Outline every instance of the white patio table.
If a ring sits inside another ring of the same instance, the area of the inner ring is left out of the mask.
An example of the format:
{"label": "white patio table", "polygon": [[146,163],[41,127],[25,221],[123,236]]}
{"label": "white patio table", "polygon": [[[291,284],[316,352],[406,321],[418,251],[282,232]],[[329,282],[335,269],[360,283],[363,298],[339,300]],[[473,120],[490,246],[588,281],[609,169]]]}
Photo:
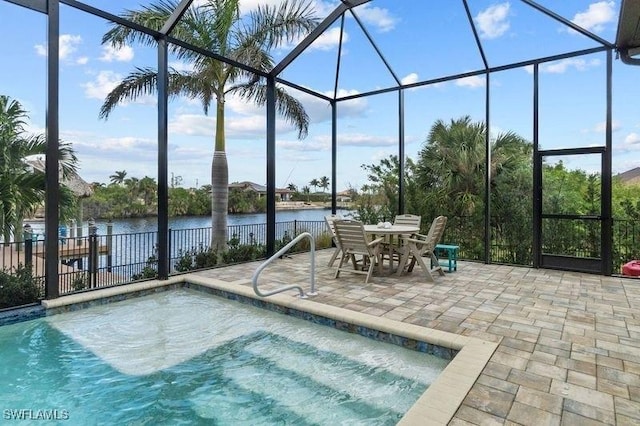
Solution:
{"label": "white patio table", "polygon": [[365,233],[374,237],[381,236],[388,237],[386,243],[389,244],[388,252],[389,260],[389,270],[391,274],[393,271],[393,249],[399,251],[402,236],[409,236],[420,231],[419,226],[397,225],[391,225],[387,227],[381,227],[378,225],[373,224],[364,226]]}

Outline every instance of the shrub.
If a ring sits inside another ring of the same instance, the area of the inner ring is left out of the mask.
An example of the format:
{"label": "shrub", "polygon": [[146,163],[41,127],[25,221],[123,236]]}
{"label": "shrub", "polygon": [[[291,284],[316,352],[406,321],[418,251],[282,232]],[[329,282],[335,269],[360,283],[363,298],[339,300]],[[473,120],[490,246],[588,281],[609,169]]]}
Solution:
{"label": "shrub", "polygon": [[157,278],[158,274],[157,269],[158,260],[156,255],[153,255],[148,258],[144,267],[140,273],[131,275],[131,279],[132,281]]}
{"label": "shrub", "polygon": [[197,248],[192,248],[188,250],[179,252],[180,256],[174,266],[176,271],[180,272],[184,272],[192,270],[201,269],[215,266],[217,263],[217,252],[209,248],[205,248],[201,245]]}
{"label": "shrub", "polygon": [[75,291],[80,291],[84,290],[88,288],[88,275],[85,273],[80,273],[82,274],[77,274],[73,279],[71,286],[74,292]]}
{"label": "shrub", "polygon": [[222,255],[222,259],[225,264],[235,263],[255,260],[266,257],[266,248],[264,245],[256,243],[246,244],[240,244],[240,241],[235,234],[228,243],[228,249]]}
{"label": "shrub", "polygon": [[6,270],[0,271],[0,308],[4,308],[23,305],[38,302],[40,295],[40,289],[37,280],[33,277],[31,268],[20,265],[14,269],[13,274]]}

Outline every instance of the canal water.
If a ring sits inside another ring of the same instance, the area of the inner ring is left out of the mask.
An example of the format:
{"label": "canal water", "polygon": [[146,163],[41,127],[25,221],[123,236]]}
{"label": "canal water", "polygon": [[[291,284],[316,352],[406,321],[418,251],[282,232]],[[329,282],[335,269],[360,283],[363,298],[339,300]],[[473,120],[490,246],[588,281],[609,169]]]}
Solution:
{"label": "canal water", "polygon": [[[107,236],[107,220],[96,220],[99,246],[111,246],[109,256],[101,255],[98,260],[100,269],[113,264],[113,270],[123,276],[129,276],[140,271],[150,257],[156,253],[157,227],[157,217],[148,218],[120,219],[112,219],[112,237]],[[169,227],[172,237],[169,256],[172,260],[172,269],[175,262],[184,252],[208,246],[211,236],[211,216],[191,216],[169,218]],[[266,214],[261,214],[228,215],[228,225],[234,229],[229,231],[243,244],[253,241],[264,243],[266,237],[265,232]],[[293,236],[296,222],[324,221],[324,216],[331,213],[329,209],[310,209],[308,210],[284,210],[276,212],[276,222],[284,225],[276,228],[276,238],[281,238],[287,233]],[[42,240],[44,233],[44,222],[29,222],[37,239]],[[82,234],[85,239],[89,234],[87,221],[82,226]],[[350,212],[341,210],[337,212],[347,218]],[[298,223],[298,230],[304,229],[304,225]],[[68,229],[63,236],[71,236]],[[319,228],[324,229],[324,225],[319,223]]]}
{"label": "canal water", "polygon": [[[157,217],[144,218],[112,219],[113,234],[127,234],[153,232],[157,231]],[[276,222],[287,222],[296,220],[301,221],[323,221],[325,215],[331,214],[329,209],[307,209],[305,210],[284,210],[276,212]],[[211,216],[182,216],[169,218],[169,228],[172,230],[207,228],[211,227]],[[261,224],[266,223],[266,214],[262,213],[258,214],[230,214],[228,217],[228,226],[239,225]],[[108,221],[105,219],[98,219],[96,223],[98,236],[106,234]],[[30,222],[34,233],[44,234],[44,222]],[[88,235],[88,225],[86,221],[83,225],[83,235]],[[337,213],[346,216],[350,213],[346,210],[338,210]]]}

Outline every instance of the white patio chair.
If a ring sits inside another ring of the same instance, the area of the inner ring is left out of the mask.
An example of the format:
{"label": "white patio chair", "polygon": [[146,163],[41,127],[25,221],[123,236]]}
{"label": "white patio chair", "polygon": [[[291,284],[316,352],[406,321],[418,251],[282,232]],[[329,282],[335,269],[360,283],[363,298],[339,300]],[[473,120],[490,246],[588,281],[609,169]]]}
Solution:
{"label": "white patio chair", "polygon": [[[427,235],[415,234],[408,238],[403,238],[403,244],[401,247],[401,254],[400,261],[397,272],[400,276],[406,267],[407,272],[411,272],[417,262],[425,273],[428,281],[434,282],[433,273],[436,272],[443,276],[445,275],[441,266],[435,253],[435,248],[443,235],[447,220],[446,216],[438,216],[433,221]],[[431,264],[429,267],[425,262],[424,257],[428,257]]]}
{"label": "white patio chair", "polygon": [[[335,220],[334,223],[335,230],[342,253],[341,259],[336,271],[334,278],[339,278],[340,272],[345,271],[360,274],[366,274],[365,283],[368,283],[373,271],[376,264],[381,272],[382,259],[380,251],[381,247],[380,243],[385,239],[381,237],[372,241],[368,241],[362,222],[351,220]],[[347,268],[346,265],[350,259],[353,264],[353,269]],[[361,261],[356,256],[362,256]]]}
{"label": "white patio chair", "polygon": [[328,263],[328,267],[333,267],[334,263],[341,251],[341,250],[335,231],[334,220],[341,220],[343,216],[331,214],[324,217],[326,224],[331,236],[333,242],[335,246],[335,249]]}

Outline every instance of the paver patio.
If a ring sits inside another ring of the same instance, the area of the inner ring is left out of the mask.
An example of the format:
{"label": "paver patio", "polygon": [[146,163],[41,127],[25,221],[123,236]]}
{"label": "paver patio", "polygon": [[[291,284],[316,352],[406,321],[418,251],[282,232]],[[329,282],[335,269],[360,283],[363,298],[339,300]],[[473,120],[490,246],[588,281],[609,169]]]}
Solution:
{"label": "paver patio", "polygon": [[[320,250],[316,258],[316,286],[319,292],[312,301],[404,322],[499,343],[500,344],[450,423],[454,425],[477,424],[572,425],[608,424],[640,425],[640,280],[559,271],[459,261],[458,271],[426,283],[417,267],[410,276],[376,276],[366,285],[363,276],[344,273],[337,279],[333,278],[334,269],[326,266],[333,250]],[[300,284],[306,291],[309,287],[309,253],[288,256],[267,267],[260,276],[260,288],[266,290],[285,284]],[[231,282],[250,279],[260,263],[255,262],[200,272],[196,274]]]}

